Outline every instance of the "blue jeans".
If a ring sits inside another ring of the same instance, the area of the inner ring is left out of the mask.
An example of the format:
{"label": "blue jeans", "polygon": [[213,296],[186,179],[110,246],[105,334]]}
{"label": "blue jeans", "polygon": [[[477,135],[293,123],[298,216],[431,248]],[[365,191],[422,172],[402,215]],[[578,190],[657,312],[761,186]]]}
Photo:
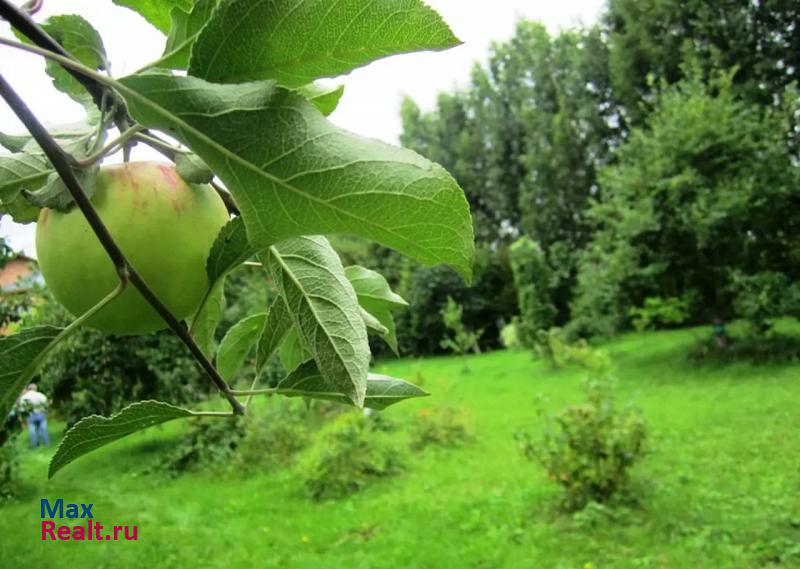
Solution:
{"label": "blue jeans", "polygon": [[35,448],[40,445],[44,446],[49,444],[49,438],[47,428],[47,424],[46,415],[40,411],[33,411],[27,418],[28,427],[30,436],[31,446]]}

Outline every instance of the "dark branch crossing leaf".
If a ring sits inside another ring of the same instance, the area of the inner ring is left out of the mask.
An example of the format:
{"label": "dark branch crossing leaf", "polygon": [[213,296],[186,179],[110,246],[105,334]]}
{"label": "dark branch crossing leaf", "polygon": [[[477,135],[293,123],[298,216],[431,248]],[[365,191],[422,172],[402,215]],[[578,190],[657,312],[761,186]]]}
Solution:
{"label": "dark branch crossing leaf", "polygon": [[5,418],[16,400],[28,379],[26,372],[29,372],[34,360],[40,356],[64,329],[50,326],[41,326],[24,329],[17,333],[7,336],[0,336],[0,417]]}
{"label": "dark branch crossing leaf", "polygon": [[[303,397],[333,401],[340,403],[353,405],[351,400],[341,394],[331,390],[322,377],[314,361],[308,361],[299,367],[280,382],[275,389],[276,393],[290,397]],[[382,410],[396,403],[412,398],[429,396],[429,394],[420,388],[402,380],[383,375],[369,374],[367,382],[364,406],[376,410]]]}
{"label": "dark branch crossing leaf", "polygon": [[192,8],[193,0],[113,0],[115,4],[128,8],[135,11],[145,18],[151,24],[165,34],[169,33],[171,25],[171,14],[174,8],[179,7],[188,13]]}
{"label": "dark branch crossing leaf", "polygon": [[164,67],[176,69],[184,69],[188,66],[191,49],[200,32],[207,22],[217,4],[216,0],[197,0],[188,12],[180,6],[175,6],[171,12],[171,24],[164,52],[158,63],[159,67]]}
{"label": "dark branch crossing leaf", "polygon": [[215,85],[195,78],[170,76],[163,73],[145,73],[122,78],[120,88],[134,117],[145,125],[170,132],[200,156],[230,189],[241,209],[251,245],[261,250],[290,237],[343,233],[360,236],[395,249],[427,264],[449,264],[468,279],[471,275],[473,236],[469,208],[462,190],[444,169],[410,151],[355,135],[331,125],[314,106],[298,94],[265,82],[236,85]]}
{"label": "dark branch crossing leaf", "polygon": [[237,83],[260,79],[275,79],[286,86],[299,86],[321,78],[344,74],[378,59],[396,54],[427,50],[442,50],[458,45],[459,41],[439,15],[420,0],[385,0],[380,2],[360,0],[229,0],[221,4],[193,46],[188,74],[218,83]]}
{"label": "dark branch crossing leaf", "polygon": [[[95,28],[83,17],[73,14],[52,16],[42,23],[41,27],[73,56],[84,65],[95,70],[101,70],[107,67],[106,51],[101,37]],[[94,103],[85,88],[75,78],[56,62],[48,60],[46,64],[46,70],[56,88],[82,104],[88,109],[93,109]],[[29,43],[28,39],[17,33],[20,40]]]}
{"label": "dark branch crossing leaf", "polygon": [[323,236],[292,238],[272,247],[260,255],[285,302],[301,338],[322,371],[330,389],[346,395],[358,406],[362,406],[370,357],[366,328],[360,315],[358,302],[352,286],[346,277],[339,257]]}
{"label": "dark branch crossing leaf", "polygon": [[258,342],[256,358],[256,372],[260,373],[264,367],[276,351],[280,348],[289,332],[294,325],[283,298],[279,296],[272,303],[269,310],[263,332]]}
{"label": "dark branch crossing leaf", "polygon": [[229,381],[233,378],[244,363],[248,355],[262,334],[267,317],[267,313],[259,313],[247,317],[241,320],[228,330],[220,344],[216,360],[217,368],[223,378]]}
{"label": "dark branch crossing leaf", "polygon": [[392,310],[407,306],[407,302],[401,297],[392,291],[386,279],[378,273],[360,266],[356,265],[345,268],[345,274],[353,286],[362,309],[372,316],[385,328],[386,332],[381,335],[394,352],[398,354],[398,349],[395,325]]}
{"label": "dark branch crossing leaf", "polygon": [[297,91],[316,107],[323,115],[327,116],[335,111],[344,92],[344,85],[340,85],[336,87],[328,88],[323,87],[315,83],[311,83],[297,89]]}
{"label": "dark branch crossing leaf", "polygon": [[[31,191],[22,188],[21,193],[28,202],[40,208],[49,208],[64,212],[68,211],[74,203],[74,199],[59,174],[54,172],[49,175],[45,183],[41,188]],[[88,168],[78,169],[74,172],[88,198],[92,198],[96,189],[96,178],[100,169],[98,165]]]}
{"label": "dark branch crossing leaf", "polygon": [[180,418],[193,416],[191,411],[158,401],[143,401],[132,404],[110,417],[104,417],[96,415],[83,418],[67,431],[57,449],[50,463],[48,476],[51,478],[58,471],[81,456],[124,437],[152,426]]}

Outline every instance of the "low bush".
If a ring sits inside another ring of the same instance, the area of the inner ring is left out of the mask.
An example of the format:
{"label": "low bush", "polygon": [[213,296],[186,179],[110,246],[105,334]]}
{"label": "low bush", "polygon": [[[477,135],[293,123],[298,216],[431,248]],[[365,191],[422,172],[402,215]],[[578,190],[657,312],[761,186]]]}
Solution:
{"label": "low bush", "polygon": [[298,453],[310,444],[313,432],[319,426],[321,414],[319,410],[311,409],[304,401],[281,399],[273,399],[266,407],[248,415],[245,422],[244,436],[239,442],[232,464],[237,471],[256,471],[263,472],[291,465]]}
{"label": "low bush", "polygon": [[315,500],[321,500],[346,496],[361,489],[376,479],[393,475],[401,471],[405,462],[405,453],[390,432],[390,428],[383,419],[378,421],[361,413],[349,412],[340,415],[319,431],[312,444],[300,458],[297,465],[297,472],[311,498]]}
{"label": "low bush", "polygon": [[19,431],[16,422],[16,418],[9,417],[4,424],[0,424],[0,501],[11,498],[15,493],[19,472],[18,454],[16,446],[17,435]]}
{"label": "low bush", "polygon": [[591,502],[606,504],[616,497],[629,495],[631,467],[643,457],[647,428],[641,413],[632,407],[618,409],[614,402],[613,384],[608,371],[608,361],[603,355],[585,345],[571,351],[572,360],[589,370],[589,376],[585,382],[586,400],[583,404],[571,405],[552,415],[546,415],[540,408],[540,415],[544,415],[545,425],[543,434],[537,436],[524,432],[517,435],[523,454],[546,470],[549,479],[561,485],[565,490],[565,508],[578,511]]}
{"label": "low bush", "polygon": [[453,447],[461,446],[473,438],[466,411],[449,407],[424,408],[418,412],[415,418],[410,424],[409,445],[414,450],[421,450],[430,446]]}
{"label": "low bush", "polygon": [[643,306],[629,309],[629,314],[633,326],[638,332],[665,327],[676,326],[686,322],[690,315],[690,303],[688,299],[673,297],[666,298],[656,297],[647,297],[644,302]]}
{"label": "low bush", "polygon": [[198,418],[191,421],[186,432],[172,452],[168,454],[160,464],[160,469],[176,476],[188,471],[192,471],[199,467],[206,468],[220,467],[228,462],[234,455],[244,435],[243,425],[244,417],[233,417],[229,419],[213,420]]}

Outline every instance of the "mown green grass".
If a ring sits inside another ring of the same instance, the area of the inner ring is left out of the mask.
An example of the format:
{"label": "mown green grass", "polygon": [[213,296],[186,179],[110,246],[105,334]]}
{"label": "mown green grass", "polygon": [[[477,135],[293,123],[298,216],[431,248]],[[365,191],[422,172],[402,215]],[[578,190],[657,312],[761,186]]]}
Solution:
{"label": "mown green grass", "polygon": [[[473,443],[456,450],[428,450],[414,455],[405,475],[380,481],[351,498],[314,504],[304,497],[291,470],[260,476],[189,474],[174,480],[143,472],[165,453],[182,427],[177,423],[126,439],[68,466],[51,481],[46,480],[47,451],[23,453],[24,486],[19,500],[0,508],[0,568],[185,568],[481,568],[699,568],[800,567],[800,365],[697,365],[687,362],[685,351],[701,331],[678,331],[626,336],[605,346],[616,364],[620,402],[633,401],[642,409],[650,425],[649,454],[635,470],[639,505],[613,510],[594,508],[572,517],[558,511],[559,488],[548,481],[542,471],[519,455],[513,436],[521,428],[537,427],[534,399],[542,393],[553,409],[581,399],[581,372],[575,368],[554,371],[524,352],[500,352],[468,358],[470,373],[462,373],[463,362],[456,358],[396,361],[381,365],[381,371],[410,379],[421,378],[433,397],[392,407],[385,414],[403,424],[423,408],[445,404],[466,409],[477,437]],[[104,523],[139,523],[141,541],[125,543],[41,543],[39,500],[44,497],[94,503],[95,518]]]}

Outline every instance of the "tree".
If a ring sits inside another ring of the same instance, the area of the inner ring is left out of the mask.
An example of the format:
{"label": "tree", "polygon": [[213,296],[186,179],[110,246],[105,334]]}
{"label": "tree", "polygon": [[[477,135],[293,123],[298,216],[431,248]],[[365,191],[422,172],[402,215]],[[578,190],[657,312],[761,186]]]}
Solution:
{"label": "tree", "polygon": [[[241,398],[267,394],[329,399],[356,406],[383,407],[425,393],[402,380],[371,375],[367,328],[391,339],[389,308],[403,303],[381,276],[360,267],[348,271],[325,235],[347,234],[391,248],[423,264],[446,264],[467,281],[471,278],[474,245],[472,221],[464,192],[445,169],[413,152],[354,135],[327,121],[342,95],[342,87],[326,89],[315,81],[338,76],[386,56],[420,50],[443,50],[460,43],[440,16],[419,0],[404,1],[404,9],[387,18],[392,2],[350,3],[322,0],[298,10],[293,2],[255,3],[245,0],[200,0],[175,7],[173,2],[126,3],[167,35],[164,56],[127,77],[112,78],[102,38],[89,22],[76,15],[56,16],[38,25],[25,10],[0,0],[0,14],[23,42],[0,37],[1,49],[26,51],[43,56],[54,86],[85,106],[88,111],[84,127],[44,126],[7,81],[0,77],[0,95],[30,133],[0,138],[11,154],[0,157],[0,212],[26,224],[53,210],[81,213],[102,245],[118,277],[117,289],[66,326],[31,326],[0,340],[0,413],[6,413],[21,388],[59,344],[131,287],[143,297],[177,336],[230,407],[230,412],[185,409],[172,403],[149,400],[131,404],[109,418],[89,417],[73,425],[50,464],[51,475],[86,452],[149,426],[181,418],[243,415],[247,408]],[[218,234],[205,260],[207,288],[198,310],[182,323],[156,295],[109,232],[93,201],[98,166],[106,156],[122,151],[127,163],[136,144],[151,146],[175,163],[175,171],[189,184],[211,183],[232,217]],[[231,326],[215,351],[215,332],[223,314],[225,277],[246,263],[258,265],[275,289],[270,303]],[[280,351],[285,374],[276,385],[258,389],[260,374]],[[229,383],[253,353],[256,361],[251,388],[237,390]]]}
{"label": "tree", "polygon": [[539,342],[539,330],[548,330],[553,326],[556,310],[552,302],[552,296],[553,276],[547,263],[542,250],[538,244],[523,236],[510,247],[510,255],[520,314],[519,328],[520,342],[527,347],[535,347]]}
{"label": "tree", "polygon": [[[774,289],[776,273],[791,284],[800,276],[798,258],[800,229],[798,169],[786,145],[787,115],[780,109],[767,109],[736,98],[732,73],[717,73],[708,84],[698,77],[664,89],[645,128],[635,129],[617,154],[618,163],[604,169],[601,174],[602,196],[590,212],[599,229],[582,261],[580,284],[575,309],[576,316],[587,321],[610,321],[608,328],[618,328],[629,308],[642,305],[647,297],[682,297],[690,299],[693,320],[723,322],[735,316],[749,316],[740,295],[766,295],[768,286]],[[772,317],[783,307],[772,303]],[[608,296],[598,303],[598,294]]]}
{"label": "tree", "polygon": [[624,108],[626,121],[633,127],[644,123],[655,101],[653,87],[664,81],[672,85],[686,77],[682,66],[687,56],[701,60],[704,70],[737,68],[733,83],[734,90],[748,101],[765,105],[780,105],[785,89],[800,78],[800,7],[794,0],[761,0],[753,2],[742,0],[610,0],[604,19],[610,53],[610,69],[616,96]]}

